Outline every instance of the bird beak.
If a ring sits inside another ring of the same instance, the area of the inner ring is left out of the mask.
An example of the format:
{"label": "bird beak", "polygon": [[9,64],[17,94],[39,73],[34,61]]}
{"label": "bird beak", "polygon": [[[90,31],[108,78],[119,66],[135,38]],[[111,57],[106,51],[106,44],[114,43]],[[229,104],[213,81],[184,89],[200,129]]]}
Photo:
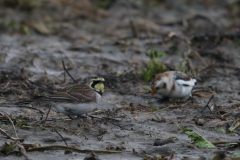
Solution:
{"label": "bird beak", "polygon": [[157,90],[152,90],[151,93],[153,95],[157,93]]}

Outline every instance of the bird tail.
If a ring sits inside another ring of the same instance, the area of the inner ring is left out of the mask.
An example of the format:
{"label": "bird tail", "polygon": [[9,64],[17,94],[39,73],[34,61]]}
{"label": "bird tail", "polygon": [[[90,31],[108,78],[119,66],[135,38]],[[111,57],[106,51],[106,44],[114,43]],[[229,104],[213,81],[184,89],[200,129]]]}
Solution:
{"label": "bird tail", "polygon": [[33,97],[35,98],[30,100],[26,100],[20,101],[15,103],[15,105],[19,105],[28,104],[38,101],[45,98],[44,96],[36,96],[38,97]]}

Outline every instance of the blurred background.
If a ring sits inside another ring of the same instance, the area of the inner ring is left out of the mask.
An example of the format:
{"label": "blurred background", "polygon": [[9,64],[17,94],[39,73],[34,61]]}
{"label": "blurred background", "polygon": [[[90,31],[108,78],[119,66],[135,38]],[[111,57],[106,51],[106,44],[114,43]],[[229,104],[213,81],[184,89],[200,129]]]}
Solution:
{"label": "blurred background", "polygon": [[177,70],[187,72],[197,77],[199,71],[210,64],[221,63],[238,63],[240,58],[239,53],[240,0],[195,0],[197,1],[186,0],[74,0],[0,0],[0,16],[1,50],[0,61],[3,67],[19,69],[23,68],[31,73],[46,73],[49,75],[59,75],[61,68],[61,59],[65,60],[69,69],[80,66],[81,70],[75,68],[75,75],[80,73],[83,77],[89,75],[87,72],[94,74],[100,69],[109,69],[113,72],[117,73],[129,69],[129,67],[142,73],[142,67],[144,67],[143,76],[143,80],[148,82],[153,78],[154,74],[167,70]]}

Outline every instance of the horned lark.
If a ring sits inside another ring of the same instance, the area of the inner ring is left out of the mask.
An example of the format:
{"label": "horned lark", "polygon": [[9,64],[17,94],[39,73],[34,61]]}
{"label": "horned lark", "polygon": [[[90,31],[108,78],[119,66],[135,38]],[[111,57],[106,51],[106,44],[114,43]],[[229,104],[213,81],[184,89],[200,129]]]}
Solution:
{"label": "horned lark", "polygon": [[53,109],[64,114],[69,115],[76,115],[81,117],[83,113],[84,114],[90,112],[94,109],[99,107],[98,103],[101,99],[102,95],[104,91],[104,86],[103,82],[106,81],[102,78],[95,78],[97,79],[92,79],[88,82],[90,83],[76,85],[72,87],[66,91],[60,91],[52,95],[40,97],[31,101],[27,101],[28,103],[31,102],[35,101],[44,102],[50,102],[51,105]]}
{"label": "horned lark", "polygon": [[168,71],[157,75],[156,76],[152,81],[150,84],[152,91],[152,95],[155,95],[153,94],[158,93],[164,97],[173,98],[190,98],[192,97],[191,93],[193,86],[197,84],[197,80],[184,73],[176,71]]}

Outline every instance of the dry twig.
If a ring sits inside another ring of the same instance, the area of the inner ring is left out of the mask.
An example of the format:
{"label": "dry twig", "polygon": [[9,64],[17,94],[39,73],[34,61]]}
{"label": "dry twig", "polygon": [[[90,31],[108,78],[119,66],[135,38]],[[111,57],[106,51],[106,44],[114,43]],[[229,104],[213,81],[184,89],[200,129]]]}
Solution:
{"label": "dry twig", "polygon": [[208,107],[211,113],[213,114],[213,113],[210,107],[209,106],[210,101],[214,98],[214,95],[212,95],[208,102],[204,107],[201,112],[206,108]]}
{"label": "dry twig", "polygon": [[0,129],[0,133],[11,139],[15,141],[19,140],[19,138],[16,138],[12,137],[6,133],[6,131],[1,128]]}
{"label": "dry twig", "polygon": [[65,72],[66,70],[66,72],[69,76],[74,82],[74,83],[78,83],[77,82],[71,75],[66,68],[63,60],[62,59],[62,63],[64,70]]}
{"label": "dry twig", "polygon": [[122,153],[121,151],[117,151],[103,150],[99,150],[83,149],[83,150],[71,147],[58,145],[52,145],[48,146],[45,146],[39,147],[28,149],[26,150],[30,152],[33,151],[38,151],[53,150],[64,150],[73,152],[84,153],[93,152],[91,151],[98,153]]}
{"label": "dry twig", "polygon": [[54,128],[53,130],[59,135],[64,142],[65,142],[66,146],[68,146],[68,145],[60,133]]}
{"label": "dry twig", "polygon": [[3,115],[7,117],[11,123],[14,130],[15,135],[17,138],[18,140],[19,138],[17,134],[16,129],[13,122],[6,112],[5,112],[2,110],[0,110],[0,111],[2,114]]}

